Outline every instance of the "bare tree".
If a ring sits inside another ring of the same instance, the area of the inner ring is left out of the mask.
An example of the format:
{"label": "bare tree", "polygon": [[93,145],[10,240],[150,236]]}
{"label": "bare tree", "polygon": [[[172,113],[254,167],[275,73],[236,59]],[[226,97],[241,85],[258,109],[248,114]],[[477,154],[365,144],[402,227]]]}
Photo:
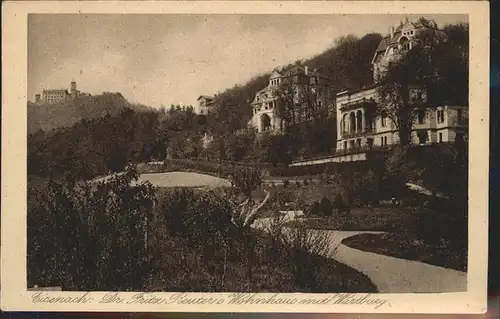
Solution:
{"label": "bare tree", "polygon": [[231,221],[236,227],[238,231],[247,256],[247,266],[248,286],[252,285],[254,259],[255,259],[255,244],[256,246],[255,236],[252,231],[251,227],[257,218],[258,218],[263,206],[266,204],[270,197],[270,192],[265,189],[265,197],[261,202],[257,202],[252,198],[252,194],[262,183],[262,170],[252,167],[235,167],[229,177],[233,190],[235,189],[243,193],[245,198],[242,202],[238,204],[222,189],[223,193],[228,200],[232,207],[232,216]]}
{"label": "bare tree", "polygon": [[328,118],[328,106],[331,100],[329,83],[324,83],[325,79],[318,75],[313,76],[297,74],[290,71],[283,79],[279,87],[276,88],[273,93],[277,100],[277,114],[283,120],[284,128],[289,128],[294,125],[313,120]]}
{"label": "bare tree", "polygon": [[283,75],[280,85],[275,88],[273,92],[273,96],[276,100],[276,113],[281,121],[281,130],[294,139],[293,145],[294,149],[294,153],[301,150],[308,153],[329,151],[334,145],[335,136],[332,134],[334,125],[333,120],[333,113],[330,114],[329,108],[332,104],[333,100],[332,90],[328,79],[313,70],[305,72],[302,66],[294,66],[289,70],[283,71]]}
{"label": "bare tree", "polygon": [[[410,144],[413,125],[419,117],[425,116],[425,114],[435,101],[429,95],[432,94],[433,90],[440,78],[433,59],[437,46],[445,40],[442,32],[430,26],[427,30],[416,35],[412,48],[408,50],[403,48],[393,55],[392,61],[388,62],[387,68],[377,88],[377,91],[379,100],[377,113],[380,116],[389,118],[399,131],[400,144],[404,148]],[[428,23],[425,19],[421,23]]]}

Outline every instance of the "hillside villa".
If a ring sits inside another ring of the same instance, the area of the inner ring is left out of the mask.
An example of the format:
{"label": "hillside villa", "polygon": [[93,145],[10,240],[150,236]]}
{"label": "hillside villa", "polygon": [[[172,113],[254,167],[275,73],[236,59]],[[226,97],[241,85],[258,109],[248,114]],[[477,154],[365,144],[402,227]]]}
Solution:
{"label": "hillside villa", "polygon": [[214,96],[202,95],[198,97],[197,102],[198,100],[198,105],[197,114],[202,115],[208,115],[212,109],[214,104]]}
{"label": "hillside villa", "polygon": [[[287,68],[275,69],[270,76],[268,85],[256,93],[252,103],[252,117],[248,123],[248,127],[254,129],[259,133],[266,132],[277,134],[283,132],[285,121],[279,116],[277,108],[279,103],[290,103],[290,101],[283,102],[283,88],[290,88],[299,119],[310,119],[307,106],[312,104],[316,107],[325,109],[328,115],[336,118],[337,141],[335,152],[328,156],[316,159],[306,159],[293,162],[291,166],[316,164],[330,162],[362,161],[367,159],[367,153],[374,149],[387,149],[399,143],[399,134],[397,128],[391,119],[376,112],[378,100],[377,87],[387,69],[396,59],[416,45],[416,36],[424,30],[433,29],[438,37],[446,37],[443,31],[439,29],[433,20],[422,20],[410,22],[407,20],[395,28],[391,27],[390,34],[381,40],[373,55],[372,61],[373,81],[372,85],[354,90],[338,92],[334,98],[331,87],[331,80],[314,69],[299,63]],[[444,142],[453,142],[464,137],[467,112],[467,105],[448,105],[444,104],[437,107],[422,108],[413,124],[411,135],[411,142],[416,145],[425,145]],[[213,96],[199,96],[199,114],[207,114],[213,103]],[[410,91],[411,98],[427,103],[427,92],[420,89]],[[209,136],[204,136],[204,147],[212,141]]]}
{"label": "hillside villa", "polygon": [[[377,93],[377,84],[392,61],[396,59],[400,53],[411,49],[415,44],[415,37],[426,28],[432,28],[436,30],[438,35],[445,35],[442,31],[438,29],[436,23],[432,20],[427,23],[421,21],[411,22],[407,20],[396,28],[391,27],[390,35],[382,39],[376,50],[372,61],[374,84],[363,89],[339,92],[336,97],[337,115],[337,153],[333,161],[337,162],[365,160],[367,151],[375,147],[387,147],[399,143],[399,136],[398,131],[393,121],[384,116],[373,116],[378,98]],[[420,110],[414,122],[411,135],[412,144],[421,145],[445,142],[452,142],[459,138],[463,138],[464,124],[464,118],[468,107],[452,105],[442,105],[436,108],[431,108]],[[426,102],[426,92],[416,90],[412,97]]]}
{"label": "hillside villa", "polygon": [[[268,86],[258,91],[255,95],[252,105],[252,117],[248,123],[248,126],[255,129],[259,133],[267,131],[274,133],[282,133],[285,123],[284,119],[279,116],[277,108],[279,103],[294,103],[297,115],[302,118],[308,119],[311,115],[306,112],[309,110],[308,105],[313,105],[319,109],[327,109],[329,114],[335,116],[332,93],[329,79],[316,70],[300,64],[297,64],[289,68],[275,69],[270,76]],[[293,101],[282,101],[287,98],[285,89],[291,89],[290,92],[293,96]]]}

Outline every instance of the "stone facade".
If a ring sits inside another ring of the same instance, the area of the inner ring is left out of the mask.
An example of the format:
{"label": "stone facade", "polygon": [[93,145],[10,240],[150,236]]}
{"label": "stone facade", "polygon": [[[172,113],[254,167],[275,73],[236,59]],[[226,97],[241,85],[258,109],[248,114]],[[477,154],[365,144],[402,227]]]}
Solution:
{"label": "stone facade", "polygon": [[44,102],[42,103],[52,104],[74,99],[85,96],[90,96],[90,94],[81,92],[77,90],[76,82],[72,81],[70,84],[70,90],[64,89],[45,89],[42,91],[42,95],[36,94],[35,98],[35,102],[38,103]]}
{"label": "stone facade", "polygon": [[[297,113],[304,119],[308,119],[307,108],[307,104],[314,104],[314,107],[321,108],[333,108],[333,101],[329,79],[317,71],[306,66],[296,65],[287,69],[275,69],[270,76],[268,86],[258,91],[255,95],[252,105],[252,117],[248,124],[249,127],[253,128],[259,133],[267,131],[274,133],[279,133],[283,131],[285,121],[279,116],[277,108],[279,103],[283,103],[284,89],[291,89],[296,107]],[[307,97],[308,101],[306,103],[304,97]]]}
{"label": "stone facade", "polygon": [[[366,158],[365,152],[374,147],[388,147],[399,143],[398,129],[391,119],[376,114],[378,100],[377,91],[377,82],[383,75],[389,64],[397,59],[399,53],[412,48],[415,44],[414,40],[416,35],[427,27],[437,28],[435,24],[431,21],[429,25],[424,25],[420,22],[407,22],[400,25],[397,29],[391,28],[391,35],[381,40],[372,60],[374,84],[368,87],[358,90],[339,92],[336,97],[337,139],[335,162],[365,160]],[[461,138],[464,133],[463,129],[467,118],[467,106],[458,106],[443,105],[439,107],[423,109],[419,112],[413,124],[411,136],[412,143],[418,145],[445,142],[453,142],[457,138]],[[426,102],[426,92],[418,89],[412,89],[410,96]]]}

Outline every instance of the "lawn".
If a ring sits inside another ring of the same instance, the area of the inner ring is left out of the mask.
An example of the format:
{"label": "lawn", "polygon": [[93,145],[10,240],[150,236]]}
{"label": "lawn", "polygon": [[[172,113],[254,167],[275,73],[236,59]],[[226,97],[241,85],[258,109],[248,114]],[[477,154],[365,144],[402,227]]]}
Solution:
{"label": "lawn", "polygon": [[161,187],[203,187],[208,186],[213,187],[226,186],[230,186],[229,182],[225,179],[215,177],[210,175],[202,174],[191,172],[168,172],[164,173],[147,173],[139,175],[138,183],[143,181],[147,181],[151,182],[154,186]]}
{"label": "lawn", "polygon": [[[400,231],[409,228],[417,215],[413,210],[407,208],[395,206],[380,206],[382,207],[364,208],[352,208],[350,214],[346,216],[337,215],[336,211],[333,212],[334,216],[324,217],[310,217],[305,220],[307,227],[313,229],[338,230],[354,230],[377,231],[383,231],[387,232]],[[295,222],[291,222],[289,226],[293,226]]]}
{"label": "lawn", "polygon": [[362,234],[344,239],[342,243],[352,248],[375,253],[404,259],[420,261],[426,263],[447,268],[463,271],[467,271],[467,246],[459,248],[447,242],[435,243],[433,244],[425,243],[416,236],[408,233],[389,233],[385,234]]}

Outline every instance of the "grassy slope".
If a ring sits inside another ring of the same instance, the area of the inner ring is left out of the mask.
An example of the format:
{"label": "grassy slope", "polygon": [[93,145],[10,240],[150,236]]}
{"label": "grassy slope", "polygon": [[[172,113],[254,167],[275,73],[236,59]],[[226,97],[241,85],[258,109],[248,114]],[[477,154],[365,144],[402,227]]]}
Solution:
{"label": "grassy slope", "polygon": [[363,234],[344,239],[342,243],[350,247],[361,250],[404,259],[415,260],[435,265],[462,271],[467,271],[467,248],[457,249],[452,247],[446,242],[435,244],[425,244],[414,235],[402,233],[394,233],[390,234],[382,234],[378,235],[372,234]]}
{"label": "grassy slope", "polygon": [[343,218],[334,214],[334,216],[317,218],[312,218],[306,221],[309,228],[317,229],[340,230],[353,230],[376,231],[384,231],[388,232],[399,231],[409,228],[417,215],[416,211],[401,207],[381,206],[383,207],[365,208],[352,208],[351,212],[348,216]]}

